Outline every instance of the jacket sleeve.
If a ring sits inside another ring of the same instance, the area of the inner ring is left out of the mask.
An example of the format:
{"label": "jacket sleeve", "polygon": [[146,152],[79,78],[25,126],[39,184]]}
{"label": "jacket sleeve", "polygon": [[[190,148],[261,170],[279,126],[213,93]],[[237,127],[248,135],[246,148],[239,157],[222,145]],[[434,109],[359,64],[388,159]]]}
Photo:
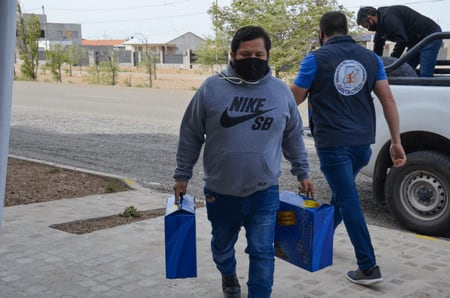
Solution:
{"label": "jacket sleeve", "polygon": [[376,33],[374,39],[374,46],[373,50],[378,56],[382,56],[383,54],[384,47],[385,43],[385,41],[381,33],[377,32]]}
{"label": "jacket sleeve", "polygon": [[406,47],[406,41],[400,41],[398,42],[397,42],[391,54],[391,57],[400,58],[400,57],[404,51]]}
{"label": "jacket sleeve", "polygon": [[391,54],[391,57],[399,58],[404,51],[408,43],[408,35],[407,30],[404,25],[402,20],[398,16],[387,13],[383,18],[383,26],[386,31],[385,39],[395,42],[394,48]]}
{"label": "jacket sleeve", "polygon": [[174,172],[173,178],[178,181],[188,181],[192,176],[192,172],[201,152],[201,148],[205,140],[205,117],[202,92],[203,88],[201,86],[194,95],[185,112],[181,124],[176,156],[176,168]]}
{"label": "jacket sleeve", "polygon": [[290,117],[288,120],[283,136],[282,146],[283,150],[284,157],[291,163],[291,173],[296,176],[299,181],[309,178],[309,171],[308,156],[303,137],[303,126],[301,118],[296,104],[293,98],[289,104],[290,110]]}

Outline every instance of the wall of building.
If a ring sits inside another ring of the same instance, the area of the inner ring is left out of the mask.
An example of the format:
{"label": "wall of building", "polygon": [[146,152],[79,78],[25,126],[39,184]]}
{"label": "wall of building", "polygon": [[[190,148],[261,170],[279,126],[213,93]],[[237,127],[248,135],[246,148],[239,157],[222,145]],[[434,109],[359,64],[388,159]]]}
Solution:
{"label": "wall of building", "polygon": [[82,31],[81,24],[57,23],[51,23],[47,22],[47,16],[43,14],[22,14],[25,19],[30,17],[34,15],[39,18],[41,33],[41,37],[39,41],[39,46],[43,49],[49,49],[51,45],[57,43],[61,43],[64,45],[81,45],[82,35]]}
{"label": "wall of building", "polygon": [[[109,45],[98,45],[94,46],[88,45],[82,45],[82,31],[81,24],[48,23],[46,14],[34,14],[39,18],[41,29],[41,37],[39,41],[39,59],[45,63],[45,50],[51,49],[53,44],[62,44],[63,46],[80,45],[86,51],[82,66],[93,65],[102,61],[107,61],[113,54],[118,60],[120,66],[136,66],[142,62],[142,52],[146,50],[147,45],[143,44],[145,40],[138,37],[124,42],[121,46]],[[186,60],[186,51],[198,49],[205,40],[190,32],[188,32],[166,43],[156,44],[150,44],[150,49],[154,56],[158,58],[158,64],[162,65],[167,64],[171,67],[191,67],[191,62]],[[24,14],[25,18],[32,16],[33,14]]]}
{"label": "wall of building", "polygon": [[59,41],[67,43],[70,43],[74,45],[81,45],[82,36],[81,29],[81,24],[67,24],[51,23],[43,24],[46,29],[47,34],[45,39],[51,41]]}
{"label": "wall of building", "polygon": [[180,55],[185,53],[187,50],[191,50],[195,51],[196,50],[204,43],[204,39],[190,32],[188,32],[168,42],[172,44],[176,44],[177,49],[176,50],[176,54]]}

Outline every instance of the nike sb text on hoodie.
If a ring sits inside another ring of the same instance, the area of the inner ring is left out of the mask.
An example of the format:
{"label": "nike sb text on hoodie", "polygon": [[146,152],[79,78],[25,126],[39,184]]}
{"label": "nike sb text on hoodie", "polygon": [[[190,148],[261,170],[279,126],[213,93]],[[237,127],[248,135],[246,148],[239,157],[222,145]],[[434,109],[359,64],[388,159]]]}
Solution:
{"label": "nike sb text on hoodie", "polygon": [[301,179],[308,178],[307,154],[302,137],[303,127],[297,107],[291,91],[285,83],[271,75],[270,71],[257,83],[248,84],[239,80],[230,66],[224,72],[209,78],[198,89],[187,108],[182,121],[177,152],[177,167],[173,178],[188,181],[192,175],[192,170],[199,157],[203,143],[204,145],[203,161],[205,186],[212,191],[222,194],[242,197],[277,184],[280,173],[282,153],[292,163],[291,173]]}

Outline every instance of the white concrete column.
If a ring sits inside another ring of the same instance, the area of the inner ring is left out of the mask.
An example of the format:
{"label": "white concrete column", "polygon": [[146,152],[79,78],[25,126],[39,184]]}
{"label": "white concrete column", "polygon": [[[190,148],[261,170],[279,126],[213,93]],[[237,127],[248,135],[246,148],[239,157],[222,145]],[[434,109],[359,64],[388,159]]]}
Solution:
{"label": "white concrete column", "polygon": [[0,48],[0,229],[1,227],[4,201],[8,158],[10,122],[12,95],[12,89],[14,69],[14,57],[16,41],[16,26],[17,0],[2,0],[0,3],[0,40],[2,41],[2,45]]}

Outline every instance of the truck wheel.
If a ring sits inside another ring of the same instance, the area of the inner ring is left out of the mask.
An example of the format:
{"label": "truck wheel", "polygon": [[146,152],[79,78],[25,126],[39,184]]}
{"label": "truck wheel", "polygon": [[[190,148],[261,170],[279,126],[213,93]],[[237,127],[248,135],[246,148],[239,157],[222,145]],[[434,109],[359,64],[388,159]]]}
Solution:
{"label": "truck wheel", "polygon": [[405,166],[398,168],[392,168],[386,178],[385,191],[387,204],[392,212],[402,225],[409,230],[422,234],[441,236],[450,234],[450,157],[438,152],[432,151],[418,151],[407,155],[407,162]]}

